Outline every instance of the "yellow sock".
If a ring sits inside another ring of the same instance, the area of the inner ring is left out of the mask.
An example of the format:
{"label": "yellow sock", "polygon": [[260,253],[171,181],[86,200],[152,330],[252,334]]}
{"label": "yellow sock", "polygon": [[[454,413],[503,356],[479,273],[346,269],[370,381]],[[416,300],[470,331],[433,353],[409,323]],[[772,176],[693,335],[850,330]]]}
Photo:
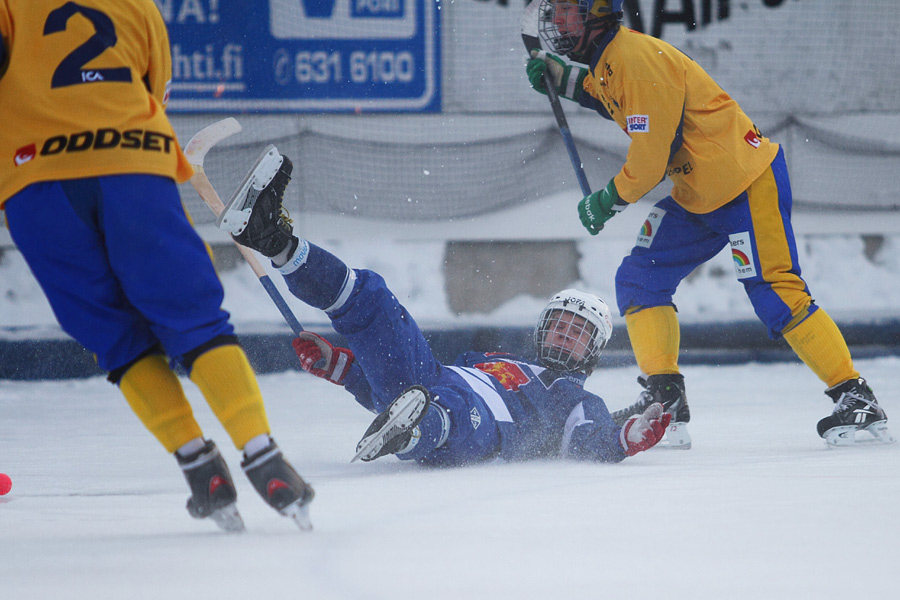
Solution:
{"label": "yellow sock", "polygon": [[648,375],[667,374],[675,374],[679,372],[677,365],[680,341],[680,331],[675,309],[671,306],[658,306],[626,313],[626,325],[637,363],[642,372]]}
{"label": "yellow sock", "polygon": [[200,389],[211,408],[230,436],[235,446],[241,451],[248,440],[258,435],[270,433],[269,427],[262,398],[253,369],[250,365],[242,348],[236,345],[226,345],[215,347],[201,355],[194,361],[190,378]]}
{"label": "yellow sock", "polygon": [[193,416],[192,408],[185,396],[179,380],[169,367],[164,357],[160,355],[150,355],[138,361],[128,369],[119,382],[119,386],[129,405],[145,426],[170,453],[189,441],[202,436],[201,430]]}
{"label": "yellow sock", "polygon": [[783,334],[785,339],[803,362],[830,388],[849,379],[859,377],[859,373],[854,368],[850,353],[842,334],[835,323],[823,309],[819,308],[801,323]]}

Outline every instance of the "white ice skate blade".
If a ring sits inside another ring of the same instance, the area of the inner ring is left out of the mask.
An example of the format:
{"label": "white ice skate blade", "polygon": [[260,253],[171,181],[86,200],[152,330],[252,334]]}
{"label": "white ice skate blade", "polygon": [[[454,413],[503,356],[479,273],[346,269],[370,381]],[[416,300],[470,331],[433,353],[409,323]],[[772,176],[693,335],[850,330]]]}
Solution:
{"label": "white ice skate blade", "polygon": [[386,437],[397,423],[404,421],[411,423],[417,420],[428,404],[428,400],[422,390],[417,388],[412,388],[400,395],[391,405],[389,409],[389,419],[376,431],[361,440],[358,445],[356,454],[350,461],[351,463],[361,458],[368,459],[378,453],[384,445]]}
{"label": "white ice skate blade", "polygon": [[657,447],[670,449],[687,450],[692,447],[692,440],[687,428],[687,423],[683,422],[671,422],[666,431],[666,434],[663,440],[661,440]]}
{"label": "white ice skate blade", "polygon": [[230,533],[236,533],[243,532],[245,528],[243,521],[236,507],[236,503],[232,503],[217,510],[212,512],[209,516],[216,524],[221,529]]}
{"label": "white ice skate blade", "polygon": [[309,503],[301,504],[298,502],[289,505],[280,511],[282,515],[289,517],[295,522],[301,531],[311,531],[313,527],[310,519],[309,510]]}
{"label": "white ice skate blade", "polygon": [[[259,157],[236,190],[217,219],[216,224],[218,228],[229,232],[233,235],[238,235],[243,232],[247,225],[255,202],[259,194],[274,178],[283,163],[283,157],[274,145],[269,145]],[[251,193],[252,189],[256,193]]]}
{"label": "white ice skate blade", "polygon": [[862,446],[873,444],[891,444],[897,442],[895,438],[887,427],[886,421],[878,421],[863,429],[858,429],[855,425],[840,426],[832,428],[825,433],[824,437],[827,448]]}

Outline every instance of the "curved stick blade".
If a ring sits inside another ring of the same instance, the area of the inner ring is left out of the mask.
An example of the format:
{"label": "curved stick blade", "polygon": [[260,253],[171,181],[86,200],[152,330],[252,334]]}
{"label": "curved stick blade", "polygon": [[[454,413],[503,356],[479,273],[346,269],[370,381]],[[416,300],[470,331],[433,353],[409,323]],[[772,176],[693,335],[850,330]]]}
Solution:
{"label": "curved stick blade", "polygon": [[539,10],[539,6],[542,0],[532,0],[525,6],[520,23],[522,36],[525,46],[529,53],[533,50],[541,48],[540,41],[538,36]]}
{"label": "curved stick blade", "polygon": [[190,164],[195,167],[203,167],[205,156],[211,148],[226,138],[239,132],[243,129],[236,119],[230,117],[225,119],[218,121],[206,127],[194,135],[185,147],[184,152]]}

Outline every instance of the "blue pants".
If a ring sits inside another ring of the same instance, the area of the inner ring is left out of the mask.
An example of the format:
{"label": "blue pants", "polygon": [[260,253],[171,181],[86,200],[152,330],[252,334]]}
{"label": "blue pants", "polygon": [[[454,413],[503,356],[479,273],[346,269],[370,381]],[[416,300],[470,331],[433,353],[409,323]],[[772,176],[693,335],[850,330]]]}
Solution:
{"label": "blue pants", "polygon": [[193,228],[182,205],[176,184],[169,178],[147,175],[120,175],[32,184],[9,199],[5,206],[10,233],[46,295],[62,328],[95,355],[99,366],[108,372],[125,366],[150,349],[161,344],[167,355],[175,359],[221,335],[233,335],[228,313],[222,310],[223,290],[206,247]]}
{"label": "blue pants", "polygon": [[629,308],[671,305],[678,284],[697,267],[713,257],[730,244],[736,277],[742,283],[758,317],[767,326],[770,337],[778,339],[789,325],[796,326],[798,314],[801,320],[816,310],[801,274],[791,222],[792,195],[783,152],[780,150],[769,169],[742,194],[721,208],[707,214],[688,213],[669,196],[656,204],[644,224],[631,254],[624,259],[616,275],[617,304],[622,316]]}
{"label": "blue pants", "polygon": [[490,458],[500,449],[496,424],[490,411],[480,396],[456,373],[446,368],[436,360],[429,345],[415,321],[389,290],[381,276],[371,271],[359,270],[354,290],[346,304],[331,317],[334,329],[345,337],[371,388],[371,396],[370,401],[375,410],[382,411],[406,388],[414,384],[421,384],[430,391],[434,400],[450,414],[452,426],[449,437],[443,446],[434,450],[435,435],[427,430],[439,426],[432,408],[421,426],[423,435],[416,449],[409,455],[399,455],[404,459],[415,459],[430,465],[456,465]]}

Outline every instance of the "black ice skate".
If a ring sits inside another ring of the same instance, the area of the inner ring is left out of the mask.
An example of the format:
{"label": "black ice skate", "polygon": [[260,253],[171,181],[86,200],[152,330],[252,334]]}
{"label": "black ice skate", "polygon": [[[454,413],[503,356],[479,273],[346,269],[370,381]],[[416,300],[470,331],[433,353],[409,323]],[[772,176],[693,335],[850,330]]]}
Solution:
{"label": "black ice skate", "polygon": [[427,389],[417,384],[408,388],[389,405],[383,412],[379,414],[368,428],[357,447],[357,452],[350,462],[360,459],[365,462],[371,461],[383,456],[396,453],[406,449],[416,432],[416,427],[423,419],[431,403],[431,395]]}
{"label": "black ice skate", "polygon": [[265,501],[282,515],[292,518],[301,530],[311,530],[312,526],[309,517],[309,504],[313,499],[315,494],[313,488],[303,480],[285,459],[274,441],[270,441],[270,445],[250,457],[246,457],[241,466],[256,490]]}
{"label": "black ice skate", "polygon": [[176,458],[190,487],[192,495],[187,502],[187,510],[191,516],[198,519],[211,518],[221,529],[231,532],[239,532],[244,530],[244,525],[236,507],[236,491],[228,467],[214,443],[207,440],[204,447],[193,455],[183,457],[176,453]]}
{"label": "black ice skate", "polygon": [[617,425],[622,426],[631,416],[642,414],[651,404],[658,402],[662,404],[667,412],[673,415],[672,420],[666,432],[665,440],[658,446],[681,449],[690,449],[692,442],[686,426],[690,419],[690,412],[685,393],[684,378],[681,374],[663,374],[647,376],[641,375],[637,381],[644,389],[635,403],[623,409],[610,413]]}
{"label": "black ice skate", "polygon": [[[826,390],[826,394],[836,403],[832,414],[820,420],[817,425],[817,431],[829,446],[847,446],[876,442],[888,444],[896,441],[886,426],[887,418],[885,413],[878,403],[871,389],[863,378],[849,380]],[[864,432],[869,435],[857,436],[857,432]]]}
{"label": "black ice skate", "polygon": [[237,242],[259,252],[268,257],[274,257],[291,244],[293,239],[291,222],[283,206],[284,192],[291,178],[292,164],[288,158],[280,154],[275,146],[270,145],[257,160],[221,213],[217,221],[217,226],[221,229],[229,231]]}

